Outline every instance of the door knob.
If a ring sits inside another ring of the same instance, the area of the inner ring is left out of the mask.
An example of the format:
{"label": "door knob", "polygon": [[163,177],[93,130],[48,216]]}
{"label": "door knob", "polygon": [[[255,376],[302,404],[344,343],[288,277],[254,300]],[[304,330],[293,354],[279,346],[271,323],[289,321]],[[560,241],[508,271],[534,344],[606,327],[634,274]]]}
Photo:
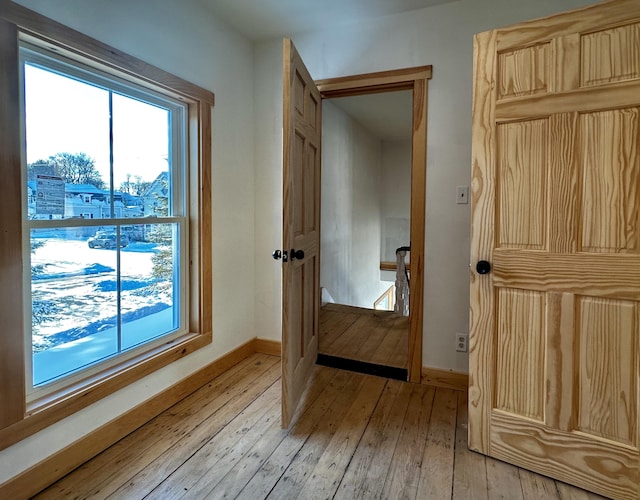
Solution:
{"label": "door knob", "polygon": [[273,251],[272,255],[273,259],[277,260],[282,259],[283,262],[288,262],[288,258],[287,251],[282,252],[282,251],[278,249]]}
{"label": "door knob", "polygon": [[298,259],[298,260],[302,260],[304,257],[304,252],[303,250],[299,250],[291,249],[290,256],[292,261]]}
{"label": "door knob", "polygon": [[476,266],[476,270],[478,274],[486,274],[490,272],[491,270],[491,265],[488,261],[484,260],[482,260],[477,262]]}

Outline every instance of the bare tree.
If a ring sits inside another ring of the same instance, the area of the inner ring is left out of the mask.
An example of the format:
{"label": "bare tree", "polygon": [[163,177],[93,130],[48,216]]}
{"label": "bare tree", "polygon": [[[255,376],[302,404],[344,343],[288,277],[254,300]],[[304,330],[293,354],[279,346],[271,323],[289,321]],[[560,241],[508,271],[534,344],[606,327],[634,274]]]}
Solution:
{"label": "bare tree", "polygon": [[140,196],[147,190],[151,183],[147,181],[143,181],[140,175],[132,176],[131,174],[127,174],[127,180],[121,183],[119,190],[124,193],[134,196]]}
{"label": "bare tree", "polygon": [[89,184],[94,186],[99,189],[103,189],[105,184],[95,166],[95,160],[83,152],[75,153],[62,152],[51,156],[46,160],[39,160],[28,165],[29,180],[34,180],[36,174],[48,167],[52,170],[53,175],[61,177],[66,183],[73,184]]}

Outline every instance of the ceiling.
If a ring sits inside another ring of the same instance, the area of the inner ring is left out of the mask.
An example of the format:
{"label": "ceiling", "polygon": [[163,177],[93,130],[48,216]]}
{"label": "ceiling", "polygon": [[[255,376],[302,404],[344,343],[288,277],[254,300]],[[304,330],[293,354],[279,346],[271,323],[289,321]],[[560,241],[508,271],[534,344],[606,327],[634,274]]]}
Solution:
{"label": "ceiling", "polygon": [[[325,29],[329,27],[347,24],[366,19],[371,19],[451,2],[456,0],[203,0],[197,0],[214,12],[216,16],[225,21],[251,40],[256,41],[292,35],[296,33]],[[407,140],[411,137],[412,121],[412,99],[410,91],[403,91],[336,99],[331,100],[344,110],[381,140],[395,141]]]}
{"label": "ceiling", "polygon": [[331,102],[338,106],[378,138],[385,141],[410,141],[412,136],[412,90],[389,92],[350,97],[336,98],[331,99]]}
{"label": "ceiling", "polygon": [[261,40],[278,37],[289,36],[295,33],[317,30],[333,26],[347,24],[360,20],[395,14],[451,2],[457,0],[198,0],[213,11],[222,19],[252,40]]}

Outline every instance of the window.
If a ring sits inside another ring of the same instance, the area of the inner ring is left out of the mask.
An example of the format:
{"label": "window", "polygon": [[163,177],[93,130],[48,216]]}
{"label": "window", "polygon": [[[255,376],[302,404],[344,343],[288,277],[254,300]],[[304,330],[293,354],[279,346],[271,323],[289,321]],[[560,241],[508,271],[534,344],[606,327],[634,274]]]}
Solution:
{"label": "window", "polygon": [[[185,313],[188,306],[185,290],[188,246],[182,235],[187,234],[186,197],[180,181],[186,176],[185,148],[186,106],[175,99],[171,99],[23,42],[19,48],[23,72],[26,151],[25,194],[30,191],[37,193],[24,212],[26,232],[30,235],[25,261],[30,261],[30,298],[31,336],[27,335],[27,393],[34,396],[66,383],[66,376],[85,377],[82,371],[105,362],[118,362],[118,357],[156,339],[162,342],[186,332]],[[146,230],[131,240],[124,228],[133,224],[145,224]],[[91,204],[95,212],[86,213],[85,204]]]}
{"label": "window", "polygon": [[[0,279],[0,293],[9,299],[0,304],[0,315],[7,319],[5,336],[0,337],[0,394],[4,408],[0,412],[0,449],[48,424],[211,342],[210,122],[213,94],[68,29],[11,2],[0,20],[0,100],[17,104],[0,111],[0,140],[5,178],[10,178],[0,202],[0,263],[7,271]],[[18,284],[23,293],[8,295]]]}

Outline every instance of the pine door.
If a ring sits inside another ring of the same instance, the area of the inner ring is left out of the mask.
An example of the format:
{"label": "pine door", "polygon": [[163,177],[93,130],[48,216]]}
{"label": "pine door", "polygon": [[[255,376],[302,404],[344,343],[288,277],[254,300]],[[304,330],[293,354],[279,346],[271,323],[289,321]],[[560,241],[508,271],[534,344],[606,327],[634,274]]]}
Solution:
{"label": "pine door", "polygon": [[474,450],[614,498],[639,498],[640,284],[640,0],[616,0],[581,10],[479,34],[475,39],[474,99],[473,122],[470,374],[469,403],[469,447]]}

